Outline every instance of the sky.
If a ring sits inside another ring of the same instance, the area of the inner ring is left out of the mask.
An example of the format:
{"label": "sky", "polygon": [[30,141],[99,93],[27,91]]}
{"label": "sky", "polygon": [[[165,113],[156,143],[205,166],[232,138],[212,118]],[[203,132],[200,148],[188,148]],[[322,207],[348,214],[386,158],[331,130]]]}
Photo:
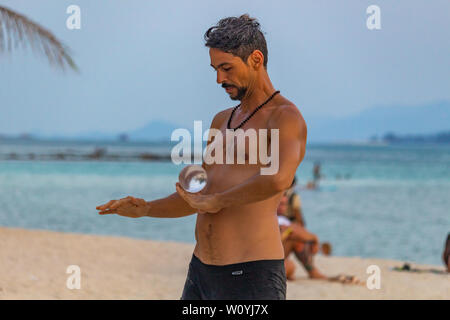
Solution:
{"label": "sky", "polygon": [[[237,105],[216,81],[215,71],[211,68],[208,48],[204,46],[203,33],[222,18],[246,13],[258,19],[268,44],[268,73],[275,88],[298,107],[307,122],[309,117],[347,117],[370,108],[401,105],[405,107],[450,100],[450,0],[421,1],[411,0],[372,0],[242,1],[218,1],[70,0],[0,0],[0,4],[15,10],[52,31],[71,51],[81,73],[68,72],[64,73],[49,66],[45,58],[26,50],[0,54],[0,134],[14,134],[36,132],[47,134],[69,134],[93,131],[116,132],[135,130],[154,120],[163,120],[191,128],[195,119],[209,124],[218,111]],[[66,26],[67,6],[77,4],[81,10],[81,30],[69,30]],[[381,12],[381,30],[368,30],[366,8],[371,5],[379,5]]]}

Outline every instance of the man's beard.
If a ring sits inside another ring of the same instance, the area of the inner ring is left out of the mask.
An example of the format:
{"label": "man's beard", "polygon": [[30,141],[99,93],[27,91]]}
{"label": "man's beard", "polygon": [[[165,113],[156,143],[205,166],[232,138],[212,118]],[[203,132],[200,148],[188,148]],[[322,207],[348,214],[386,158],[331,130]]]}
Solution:
{"label": "man's beard", "polygon": [[246,93],[248,88],[246,87],[227,86],[222,86],[225,88],[229,87],[233,87],[237,89],[237,94],[234,96],[233,97],[230,93],[230,99],[233,100],[242,100]]}

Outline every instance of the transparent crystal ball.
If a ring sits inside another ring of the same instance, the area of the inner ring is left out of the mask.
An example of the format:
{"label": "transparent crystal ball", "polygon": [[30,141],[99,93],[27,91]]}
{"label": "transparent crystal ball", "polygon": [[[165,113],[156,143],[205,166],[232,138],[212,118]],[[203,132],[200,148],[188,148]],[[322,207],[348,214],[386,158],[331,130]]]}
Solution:
{"label": "transparent crystal ball", "polygon": [[191,193],[195,193],[200,191],[206,186],[207,180],[207,174],[205,170],[199,165],[188,165],[182,169],[179,175],[179,182],[182,188],[186,191]]}

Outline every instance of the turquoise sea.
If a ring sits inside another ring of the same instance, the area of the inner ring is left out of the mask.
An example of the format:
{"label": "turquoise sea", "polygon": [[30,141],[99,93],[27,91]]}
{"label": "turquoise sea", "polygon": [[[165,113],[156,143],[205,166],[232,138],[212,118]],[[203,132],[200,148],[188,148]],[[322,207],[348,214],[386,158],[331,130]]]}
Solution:
{"label": "turquoise sea", "polygon": [[[298,169],[297,174],[307,228],[318,235],[321,240],[331,242],[334,255],[389,258],[412,262],[442,265],[441,257],[444,241],[450,229],[450,145],[308,145],[305,159]],[[95,207],[112,199],[117,199],[130,195],[150,200],[165,196],[173,192],[178,173],[182,167],[166,162],[116,161],[48,161],[6,160],[5,155],[12,152],[21,153],[49,153],[68,149],[81,153],[101,145],[111,152],[129,153],[170,151],[171,146],[157,146],[152,144],[77,142],[0,142],[0,226],[122,236],[149,239],[194,242],[195,215],[177,219],[159,219],[151,218],[133,219],[116,216],[99,216]],[[320,160],[324,178],[319,191],[309,191],[301,188],[312,176],[313,163]]]}

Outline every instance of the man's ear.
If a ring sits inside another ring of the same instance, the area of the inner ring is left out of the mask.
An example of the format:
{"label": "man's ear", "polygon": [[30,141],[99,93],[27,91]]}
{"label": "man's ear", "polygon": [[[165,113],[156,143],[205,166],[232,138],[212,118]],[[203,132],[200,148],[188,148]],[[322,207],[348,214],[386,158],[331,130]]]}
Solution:
{"label": "man's ear", "polygon": [[264,60],[264,56],[260,50],[254,50],[250,56],[248,57],[248,61],[251,66],[256,69],[257,69],[264,65],[263,64]]}

